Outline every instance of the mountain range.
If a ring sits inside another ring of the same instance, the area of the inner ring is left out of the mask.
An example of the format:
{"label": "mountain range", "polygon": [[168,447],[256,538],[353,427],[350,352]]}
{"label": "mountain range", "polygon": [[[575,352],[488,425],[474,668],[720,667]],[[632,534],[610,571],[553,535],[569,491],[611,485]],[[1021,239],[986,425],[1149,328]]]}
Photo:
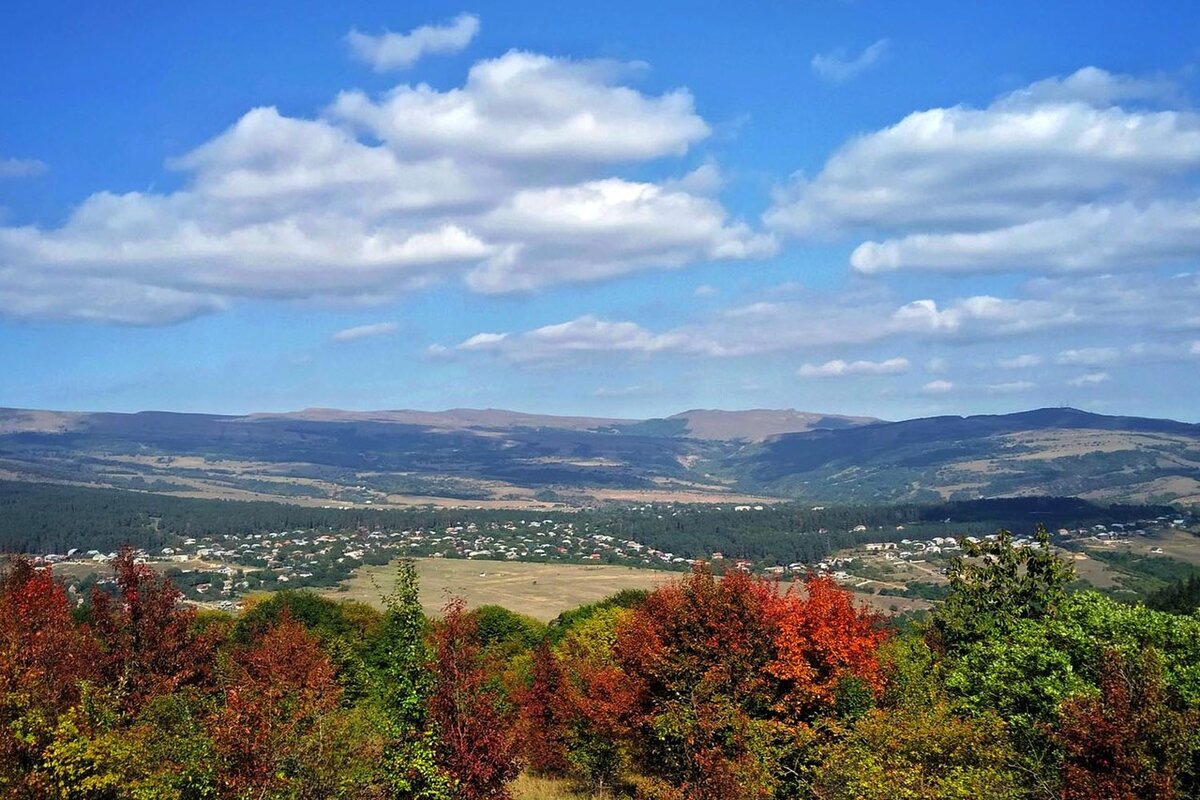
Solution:
{"label": "mountain range", "polygon": [[352,411],[322,409],[237,416],[160,412],[126,414],[0,409],[0,479],[92,485],[230,499],[276,499],[320,505],[450,504],[538,506],[650,501],[756,503],[783,499],[819,502],[892,502],[1051,494],[1107,501],[1200,502],[1200,425],[1176,421],[1095,414],[1069,408],[1046,408],[1004,415],[944,416],[889,422],[871,418],[786,410],[691,410],[660,419],[630,419],[541,415],[491,409]]}

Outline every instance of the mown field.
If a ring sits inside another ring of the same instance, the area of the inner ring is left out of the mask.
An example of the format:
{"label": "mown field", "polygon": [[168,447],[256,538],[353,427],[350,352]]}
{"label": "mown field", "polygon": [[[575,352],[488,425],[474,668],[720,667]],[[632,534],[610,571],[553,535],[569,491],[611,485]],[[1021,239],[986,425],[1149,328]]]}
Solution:
{"label": "mown field", "polygon": [[[551,564],[427,558],[416,560],[422,607],[427,614],[438,615],[449,597],[462,597],[470,607],[491,604],[501,605],[543,621],[549,621],[564,611],[602,598],[624,589],[651,589],[678,577],[681,573],[619,566]],[[347,582],[321,593],[336,599],[354,599],[381,607],[381,595],[393,589],[396,573],[393,566],[361,567]]]}

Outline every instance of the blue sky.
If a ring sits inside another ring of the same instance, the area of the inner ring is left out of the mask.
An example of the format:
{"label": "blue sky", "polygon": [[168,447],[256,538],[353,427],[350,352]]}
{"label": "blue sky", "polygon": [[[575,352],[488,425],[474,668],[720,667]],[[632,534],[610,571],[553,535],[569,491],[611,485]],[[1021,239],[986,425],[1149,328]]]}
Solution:
{"label": "blue sky", "polygon": [[800,2],[755,3],[461,4],[302,3],[112,4],[42,2],[7,9],[0,49],[0,405],[67,409],[241,412],[323,406],[358,408],[502,407],[543,412],[654,416],[696,407],[787,407],[888,417],[1007,411],[1050,404],[1200,421],[1200,116],[1196,111],[1200,55],[1194,4],[991,3]]}

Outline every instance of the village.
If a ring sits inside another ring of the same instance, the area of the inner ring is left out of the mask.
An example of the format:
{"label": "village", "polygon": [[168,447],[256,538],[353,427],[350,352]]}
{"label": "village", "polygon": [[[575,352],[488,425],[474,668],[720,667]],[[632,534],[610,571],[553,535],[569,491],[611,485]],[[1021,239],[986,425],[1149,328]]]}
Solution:
{"label": "village", "polygon": [[[516,562],[622,565],[650,569],[685,571],[694,560],[613,534],[589,522],[548,519],[489,521],[466,519],[439,527],[361,528],[350,530],[284,530],[271,532],[187,537],[169,547],[135,551],[135,557],[170,577],[189,601],[235,611],[240,598],[250,593],[295,588],[329,588],[345,581],[361,566],[381,566],[401,557]],[[738,570],[786,580],[819,573],[857,591],[911,597],[936,597],[945,575],[950,559],[962,553],[962,543],[993,539],[997,534],[965,535],[951,531],[935,536],[905,536],[906,526],[868,528],[861,524],[848,529],[861,543],[810,563],[798,561],[785,564],[767,563],[714,551],[707,558],[716,571]],[[1172,529],[1182,529],[1195,521],[1189,517],[1162,516],[1133,523],[1057,529],[1053,539],[1058,547],[1118,543]],[[37,563],[54,565],[79,603],[88,588],[112,581],[106,567],[118,553],[74,548],[64,553],[35,555]],[[1013,542],[1018,547],[1033,546],[1033,538],[1019,535]],[[795,536],[828,534],[825,528],[814,532],[796,531]]]}

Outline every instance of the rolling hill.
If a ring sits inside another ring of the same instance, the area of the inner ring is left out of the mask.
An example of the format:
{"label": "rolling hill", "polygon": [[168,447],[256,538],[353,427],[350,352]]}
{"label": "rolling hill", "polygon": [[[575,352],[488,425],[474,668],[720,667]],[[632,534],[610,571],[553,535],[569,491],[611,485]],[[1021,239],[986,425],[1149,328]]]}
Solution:
{"label": "rolling hill", "polygon": [[315,409],[292,413],[233,416],[152,412],[129,414],[0,409],[0,478],[105,486],[196,496],[285,500],[309,504],[410,504],[579,505],[610,501],[761,502],[782,498],[830,502],[899,502],[1051,494],[1110,500],[1200,502],[1200,424],[1093,414],[1065,407],[1003,415],[947,416],[893,422],[789,410],[692,410],[661,419],[640,420],[539,415],[498,410],[396,411],[363,412]]}

